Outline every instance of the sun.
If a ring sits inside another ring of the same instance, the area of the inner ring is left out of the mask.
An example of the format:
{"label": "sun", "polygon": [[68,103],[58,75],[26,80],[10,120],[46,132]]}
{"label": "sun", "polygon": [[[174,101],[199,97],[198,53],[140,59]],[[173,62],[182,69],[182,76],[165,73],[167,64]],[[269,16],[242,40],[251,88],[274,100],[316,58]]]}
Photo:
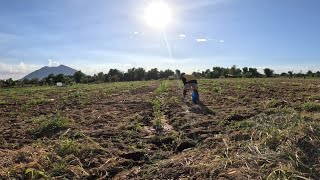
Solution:
{"label": "sun", "polygon": [[162,1],[156,1],[151,3],[150,3],[145,10],[145,19],[147,23],[150,27],[162,30],[164,30],[172,19],[172,13],[170,8],[168,4]]}

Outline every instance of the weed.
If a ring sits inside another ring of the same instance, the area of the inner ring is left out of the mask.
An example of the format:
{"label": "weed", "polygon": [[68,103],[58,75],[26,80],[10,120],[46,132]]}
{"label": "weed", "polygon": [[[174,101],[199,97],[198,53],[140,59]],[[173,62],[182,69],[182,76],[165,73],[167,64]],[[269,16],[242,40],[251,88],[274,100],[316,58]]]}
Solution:
{"label": "weed", "polygon": [[68,166],[67,162],[63,160],[59,160],[59,161],[52,164],[52,174],[53,176],[57,176],[64,175],[67,171],[67,166]]}
{"label": "weed", "polygon": [[234,127],[240,129],[244,129],[242,128],[247,129],[257,126],[256,125],[256,123],[254,121],[250,120],[246,120],[242,121],[235,121]]}
{"label": "weed", "polygon": [[169,85],[168,81],[162,81],[158,88],[155,90],[155,94],[158,96],[162,94],[163,93],[169,92],[168,91],[168,85]]}
{"label": "weed", "polygon": [[59,156],[63,157],[67,155],[74,154],[74,155],[78,155],[80,151],[80,144],[77,142],[73,140],[69,139],[63,139],[65,140],[60,140],[58,144],[55,147],[55,151]]}
{"label": "weed", "polygon": [[246,103],[248,103],[252,101],[252,99],[250,97],[246,96],[242,98],[242,101]]}
{"label": "weed", "polygon": [[308,112],[320,112],[320,104],[309,102],[310,103],[306,103],[303,105],[303,109]]}
{"label": "weed", "polygon": [[272,99],[265,102],[265,106],[266,110],[268,108],[275,108],[279,106],[280,104],[281,106],[281,102],[280,101],[275,99]]}
{"label": "weed", "polygon": [[25,170],[25,174],[26,178],[31,180],[38,179],[46,179],[48,178],[43,171],[41,171],[31,168],[29,168]]}
{"label": "weed", "polygon": [[275,151],[280,143],[281,143],[282,138],[283,139],[281,134],[279,130],[277,129],[272,129],[270,133],[267,134],[267,139],[265,141],[266,146],[271,149]]}
{"label": "weed", "polygon": [[8,102],[6,100],[2,99],[0,99],[0,104],[6,104]]}
{"label": "weed", "polygon": [[[153,109],[153,113],[155,117],[155,121],[154,128],[158,131],[162,131],[163,129],[163,124],[162,120],[164,116],[162,110],[161,112],[161,107],[163,104],[167,104],[169,103],[165,100],[168,98],[164,97],[168,92],[169,85],[169,81],[167,80],[165,81],[161,81],[160,85],[159,86],[154,92],[155,95],[151,101],[151,102]],[[177,99],[175,98],[170,100],[171,102],[173,101],[177,101]]]}
{"label": "weed", "polygon": [[265,179],[269,180],[278,179],[282,179],[286,180],[289,179],[293,179],[294,177],[292,172],[286,169],[278,169],[273,171],[267,176],[267,178]]}
{"label": "weed", "polygon": [[170,105],[175,105],[179,103],[179,101],[178,97],[172,96],[174,97],[170,97],[167,101],[167,104]]}
{"label": "weed", "polygon": [[67,119],[68,118],[63,117],[59,114],[51,116],[42,116],[33,120],[33,124],[36,126],[28,131],[38,137],[49,135],[53,134],[59,131],[67,128],[71,124],[71,120]]}
{"label": "weed", "polygon": [[162,113],[161,112],[161,101],[158,99],[156,99],[152,101],[153,109],[154,113],[156,117],[157,118],[161,117]]}

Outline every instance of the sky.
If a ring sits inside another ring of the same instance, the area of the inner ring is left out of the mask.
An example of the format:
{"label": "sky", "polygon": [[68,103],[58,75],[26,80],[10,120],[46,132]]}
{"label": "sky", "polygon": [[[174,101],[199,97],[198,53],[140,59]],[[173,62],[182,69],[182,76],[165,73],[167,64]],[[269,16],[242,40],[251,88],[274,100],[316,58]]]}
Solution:
{"label": "sky", "polygon": [[[0,79],[12,78],[18,79],[31,72],[44,66],[55,66],[63,64],[92,75],[99,72],[108,72],[110,68],[115,68],[125,71],[129,68],[136,67],[166,69],[179,69],[185,72],[199,71],[210,69],[215,66],[231,67],[233,65],[240,67],[273,68],[276,72],[320,70],[320,25],[319,21],[320,13],[320,1],[316,0],[303,1],[299,0],[167,0],[168,5],[172,11],[172,19],[165,30],[156,29],[148,26],[145,20],[145,9],[153,0],[35,0],[22,1],[18,0],[0,0]],[[166,44],[165,36],[172,54],[172,59],[169,53]]]}

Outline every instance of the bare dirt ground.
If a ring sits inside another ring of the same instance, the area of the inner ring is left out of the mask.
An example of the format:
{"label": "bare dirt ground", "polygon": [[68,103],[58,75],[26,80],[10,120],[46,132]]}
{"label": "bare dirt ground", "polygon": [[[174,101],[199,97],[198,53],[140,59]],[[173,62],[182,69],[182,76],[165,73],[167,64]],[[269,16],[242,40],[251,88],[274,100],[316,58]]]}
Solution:
{"label": "bare dirt ground", "polygon": [[115,83],[95,85],[79,85],[61,88],[51,87],[40,87],[17,89],[4,89],[0,94],[0,178],[5,179],[149,179],[318,179],[320,175],[319,151],[320,143],[319,135],[320,125],[320,80],[286,79],[222,79],[218,80],[199,80],[201,104],[193,104],[190,98],[186,104],[181,99],[182,92],[176,81],[162,81]]}

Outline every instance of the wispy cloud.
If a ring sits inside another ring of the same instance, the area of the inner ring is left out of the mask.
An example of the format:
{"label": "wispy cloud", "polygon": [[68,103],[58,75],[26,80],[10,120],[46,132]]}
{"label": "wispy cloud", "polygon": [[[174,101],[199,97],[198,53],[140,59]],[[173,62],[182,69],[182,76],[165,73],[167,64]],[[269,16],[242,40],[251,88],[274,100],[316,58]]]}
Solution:
{"label": "wispy cloud", "polygon": [[181,9],[182,8],[184,10],[192,10],[201,8],[215,5],[228,2],[230,0],[198,0],[194,1],[188,1],[188,3],[182,3]]}
{"label": "wispy cloud", "polygon": [[206,42],[211,41],[219,43],[224,43],[225,41],[221,39],[221,40],[210,38],[199,38],[195,39],[197,42],[202,43]]}
{"label": "wispy cloud", "polygon": [[52,67],[59,66],[61,63],[60,62],[49,59],[48,62],[48,66],[50,67],[54,66]]}
{"label": "wispy cloud", "polygon": [[184,34],[179,34],[179,38],[181,39],[185,39],[186,37],[186,35]]}
{"label": "wispy cloud", "polygon": [[141,36],[145,34],[143,32],[135,31],[133,32],[128,33],[133,36]]}
{"label": "wispy cloud", "polygon": [[205,42],[209,41],[209,39],[201,38],[195,40],[200,43],[201,42]]}

